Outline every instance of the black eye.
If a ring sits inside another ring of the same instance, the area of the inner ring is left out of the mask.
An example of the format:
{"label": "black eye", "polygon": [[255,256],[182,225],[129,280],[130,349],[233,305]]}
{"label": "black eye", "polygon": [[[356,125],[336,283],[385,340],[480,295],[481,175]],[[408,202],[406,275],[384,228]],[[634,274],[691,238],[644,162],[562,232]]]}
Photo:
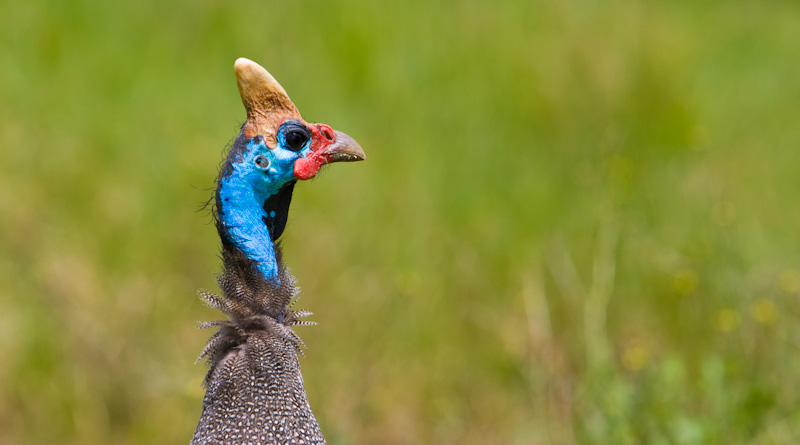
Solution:
{"label": "black eye", "polygon": [[309,138],[305,132],[298,130],[291,130],[286,133],[285,137],[288,147],[293,150],[297,151],[303,148]]}
{"label": "black eye", "polygon": [[268,159],[264,156],[257,156],[254,161],[256,165],[260,168],[265,169],[269,167],[270,163]]}
{"label": "black eye", "polygon": [[310,138],[309,131],[303,126],[296,123],[290,123],[285,126],[284,132],[284,137],[286,144],[290,150],[297,151],[301,150],[303,148]]}

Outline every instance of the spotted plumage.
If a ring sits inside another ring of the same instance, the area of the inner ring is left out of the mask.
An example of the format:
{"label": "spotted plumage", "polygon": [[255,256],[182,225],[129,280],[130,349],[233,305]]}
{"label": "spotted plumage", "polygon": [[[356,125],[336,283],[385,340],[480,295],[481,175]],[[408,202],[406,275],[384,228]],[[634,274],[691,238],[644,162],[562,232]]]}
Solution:
{"label": "spotted plumage", "polygon": [[214,205],[217,230],[221,239],[223,271],[218,278],[221,295],[201,290],[201,297],[208,305],[221,311],[228,319],[201,323],[201,327],[217,328],[199,357],[208,361],[209,369],[205,380],[206,390],[201,417],[191,443],[195,445],[226,444],[325,444],[324,439],[307,400],[298,360],[304,345],[291,326],[313,324],[302,319],[311,312],[291,309],[299,293],[294,279],[283,263],[277,240],[285,228],[293,189],[297,181],[313,178],[322,166],[332,162],[361,160],[366,157],[352,138],[323,124],[309,124],[303,120],[283,89],[266,70],[248,59],[238,59],[235,68],[240,94],[248,116],[221,169],[217,184]]}

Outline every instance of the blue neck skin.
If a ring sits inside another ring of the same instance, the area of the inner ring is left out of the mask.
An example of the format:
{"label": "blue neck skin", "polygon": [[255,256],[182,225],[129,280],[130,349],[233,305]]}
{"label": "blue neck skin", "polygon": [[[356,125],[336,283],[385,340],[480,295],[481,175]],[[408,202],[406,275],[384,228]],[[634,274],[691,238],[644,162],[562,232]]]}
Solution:
{"label": "blue neck skin", "polygon": [[[263,208],[265,201],[271,196],[277,193],[283,185],[294,178],[293,169],[294,161],[303,154],[279,148],[269,149],[259,136],[248,141],[244,151],[236,154],[231,163],[231,173],[221,179],[218,190],[219,196],[219,217],[227,232],[229,241],[237,247],[248,257],[256,262],[256,267],[265,278],[279,284],[278,273],[278,265],[275,257],[274,244],[264,219],[275,218],[275,211],[267,213]],[[268,159],[268,167],[261,167],[254,161],[260,156]]]}

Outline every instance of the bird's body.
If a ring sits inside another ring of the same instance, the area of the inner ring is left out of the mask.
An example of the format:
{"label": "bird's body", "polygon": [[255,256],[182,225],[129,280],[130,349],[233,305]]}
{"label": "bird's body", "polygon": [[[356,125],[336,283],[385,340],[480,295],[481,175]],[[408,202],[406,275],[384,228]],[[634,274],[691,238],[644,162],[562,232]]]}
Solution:
{"label": "bird's body", "polygon": [[325,441],[307,401],[297,355],[303,345],[291,326],[310,323],[299,320],[310,313],[290,309],[298,292],[293,278],[282,262],[277,240],[285,228],[293,189],[296,181],[314,177],[323,164],[364,159],[363,151],[350,137],[323,124],[307,124],[301,117],[283,89],[266,70],[248,59],[238,59],[235,66],[240,93],[249,116],[233,145],[219,174],[215,198],[215,215],[222,246],[223,271],[218,280],[223,295],[200,292],[204,300],[227,315],[229,320],[206,323],[202,325],[219,327],[200,357],[207,357],[210,364],[202,413],[191,444],[321,444]]}

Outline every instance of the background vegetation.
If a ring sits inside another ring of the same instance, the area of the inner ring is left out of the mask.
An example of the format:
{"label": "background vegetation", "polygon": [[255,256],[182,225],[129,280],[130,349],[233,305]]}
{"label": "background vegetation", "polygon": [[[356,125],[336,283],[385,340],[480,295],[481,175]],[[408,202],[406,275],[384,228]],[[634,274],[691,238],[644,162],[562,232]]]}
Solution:
{"label": "background vegetation", "polygon": [[356,137],[368,153],[368,163],[338,166],[298,188],[283,245],[319,327],[299,329],[309,348],[302,362],[311,404],[331,444],[622,444],[797,443],[800,439],[800,254],[800,167],[800,10],[796,2],[720,1],[344,1],[128,2],[0,1],[0,444],[187,444],[200,413],[204,367],[192,364],[211,332],[196,330],[196,322],[219,317],[196,298],[196,288],[215,288],[218,242],[207,211],[202,211],[224,150],[244,118],[232,71],[234,58],[244,55],[263,64],[279,79],[308,120],[325,122]]}

